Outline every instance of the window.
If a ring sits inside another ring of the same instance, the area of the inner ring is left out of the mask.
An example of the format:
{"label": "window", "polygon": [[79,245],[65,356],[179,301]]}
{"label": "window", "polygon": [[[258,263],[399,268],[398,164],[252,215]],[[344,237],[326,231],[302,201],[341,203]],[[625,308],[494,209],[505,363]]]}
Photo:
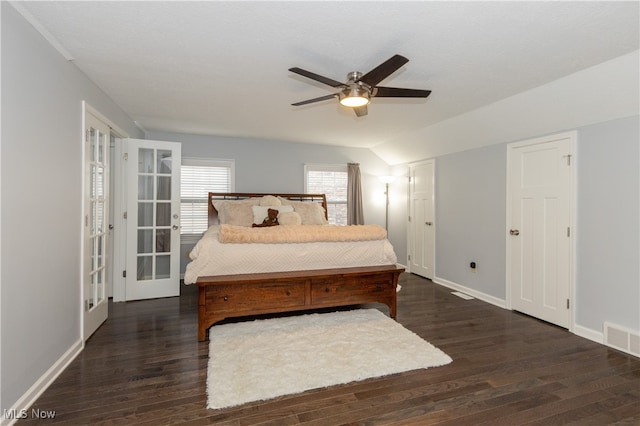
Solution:
{"label": "window", "polygon": [[208,225],[208,192],[234,192],[234,160],[226,160],[190,159],[183,157],[181,168],[181,235],[187,235],[200,234],[206,230]]}
{"label": "window", "polygon": [[328,213],[328,219],[330,224],[347,225],[347,188],[348,174],[346,165],[305,165],[304,171],[305,175],[305,193],[325,194],[327,199]]}

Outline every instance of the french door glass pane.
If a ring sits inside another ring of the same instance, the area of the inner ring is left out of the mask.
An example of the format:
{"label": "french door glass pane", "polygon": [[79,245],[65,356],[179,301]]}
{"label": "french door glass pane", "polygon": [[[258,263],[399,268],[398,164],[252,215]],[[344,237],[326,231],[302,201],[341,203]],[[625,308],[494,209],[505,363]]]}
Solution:
{"label": "french door glass pane", "polygon": [[103,199],[95,202],[95,234],[102,234],[105,230],[105,223],[106,219],[105,214],[105,209],[104,207],[105,203]]}
{"label": "french door glass pane", "polygon": [[170,252],[171,234],[171,229],[156,229],[156,253],[165,253]]}
{"label": "french door glass pane", "polygon": [[156,218],[157,226],[171,226],[171,202],[156,202]]}
{"label": "french door glass pane", "polygon": [[170,150],[157,150],[158,162],[157,169],[159,174],[171,174],[172,168],[172,155]]}
{"label": "french door glass pane", "polygon": [[138,177],[138,200],[153,200],[153,196],[154,192],[153,187],[154,180],[153,176],[146,176],[142,175]]}
{"label": "french door glass pane", "polygon": [[171,176],[158,176],[158,181],[157,189],[158,187],[157,196],[157,200],[171,200]]}
{"label": "french door glass pane", "polygon": [[149,229],[138,229],[138,248],[137,252],[140,254],[144,254],[153,253],[153,231]]}
{"label": "french door glass pane", "polygon": [[97,157],[96,154],[97,147],[98,131],[95,129],[91,128],[90,131],[89,151],[90,157],[90,162],[95,163]]}
{"label": "french door glass pane", "polygon": [[139,159],[138,157],[139,171],[141,173],[154,173],[154,150],[147,148],[140,148],[139,151]]}
{"label": "french door glass pane", "polygon": [[149,227],[153,226],[153,202],[138,202],[138,227]]}
{"label": "french door glass pane", "polygon": [[153,260],[151,256],[139,256],[137,260],[137,280],[150,280],[153,278],[152,273],[152,262]]}
{"label": "french door glass pane", "polygon": [[170,255],[158,255],[156,258],[156,278],[170,278]]}
{"label": "french door glass pane", "polygon": [[90,193],[89,195],[92,199],[96,197],[96,179],[97,175],[96,170],[96,166],[97,165],[93,164],[90,167],[90,177],[89,175],[90,180],[89,187]]}

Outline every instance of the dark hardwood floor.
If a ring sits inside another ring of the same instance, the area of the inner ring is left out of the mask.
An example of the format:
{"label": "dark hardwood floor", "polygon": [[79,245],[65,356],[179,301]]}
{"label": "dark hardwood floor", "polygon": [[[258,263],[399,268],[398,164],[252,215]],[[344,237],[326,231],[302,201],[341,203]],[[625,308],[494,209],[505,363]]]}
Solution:
{"label": "dark hardwood floor", "polygon": [[566,424],[587,425],[640,425],[640,360],[579,337],[549,324],[475,300],[465,300],[450,294],[450,290],[419,277],[404,273],[399,280],[403,287],[398,296],[398,321],[450,355],[454,362],[443,367],[416,371],[308,392],[223,410],[206,410],[206,384],[208,344],[197,342],[197,289],[193,286],[182,286],[182,297],[144,301],[110,304],[109,319],[89,340],[84,350],[31,408],[45,412],[55,411],[55,418],[48,420],[26,419],[18,424],[38,422],[91,425],[147,424],[308,425],[373,424],[414,425],[549,425]]}

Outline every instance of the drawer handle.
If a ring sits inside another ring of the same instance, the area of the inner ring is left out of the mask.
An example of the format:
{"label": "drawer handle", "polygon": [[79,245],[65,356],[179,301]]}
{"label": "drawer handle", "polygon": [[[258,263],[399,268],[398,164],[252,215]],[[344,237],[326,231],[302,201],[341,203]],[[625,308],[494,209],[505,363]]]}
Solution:
{"label": "drawer handle", "polygon": [[330,291],[330,290],[327,286],[325,289],[326,294],[327,293],[331,292]]}
{"label": "drawer handle", "polygon": [[287,297],[288,296],[292,295],[291,294],[291,293],[288,289],[286,292]]}
{"label": "drawer handle", "polygon": [[225,302],[228,301],[228,296],[224,296],[223,299]]}

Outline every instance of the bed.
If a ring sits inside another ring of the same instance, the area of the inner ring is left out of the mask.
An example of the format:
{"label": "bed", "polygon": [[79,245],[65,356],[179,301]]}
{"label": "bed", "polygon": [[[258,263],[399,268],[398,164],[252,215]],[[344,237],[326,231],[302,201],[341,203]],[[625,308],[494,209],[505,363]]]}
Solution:
{"label": "bed", "polygon": [[[218,193],[210,192],[208,199],[208,229],[190,253],[191,260],[185,272],[185,284],[197,284],[199,293],[198,310],[198,340],[207,340],[207,330],[218,321],[229,318],[371,303],[381,303],[387,305],[390,317],[396,318],[396,296],[398,277],[405,270],[396,266],[396,256],[383,228],[376,225],[361,225],[354,227],[327,225],[327,204],[325,194],[292,194]],[[281,226],[254,228],[268,209],[277,210]]]}

